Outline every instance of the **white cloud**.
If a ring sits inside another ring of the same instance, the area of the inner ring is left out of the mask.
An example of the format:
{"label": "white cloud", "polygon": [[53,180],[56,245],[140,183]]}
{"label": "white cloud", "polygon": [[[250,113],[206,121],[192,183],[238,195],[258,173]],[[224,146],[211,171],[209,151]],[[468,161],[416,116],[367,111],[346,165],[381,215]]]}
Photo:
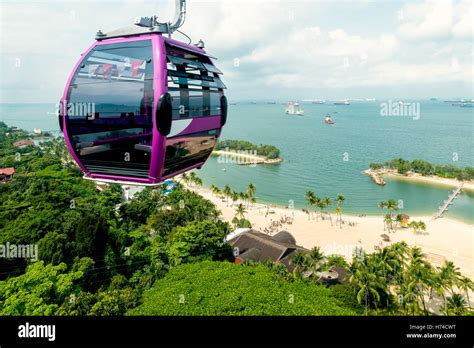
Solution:
{"label": "white cloud", "polygon": [[428,0],[422,3],[405,5],[401,10],[401,24],[399,28],[399,33],[402,38],[415,41],[432,40],[442,40],[455,38],[466,39],[472,39],[473,34],[472,32],[473,4],[472,0],[465,0],[460,2],[432,0]]}

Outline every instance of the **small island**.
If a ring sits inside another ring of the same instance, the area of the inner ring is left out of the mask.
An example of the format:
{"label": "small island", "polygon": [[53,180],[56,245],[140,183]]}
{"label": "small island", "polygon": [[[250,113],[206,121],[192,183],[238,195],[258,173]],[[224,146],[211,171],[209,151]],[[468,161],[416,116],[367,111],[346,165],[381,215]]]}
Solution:
{"label": "small island", "polygon": [[221,140],[216,146],[213,152],[213,156],[219,156],[218,161],[225,163],[232,163],[242,165],[273,164],[278,164],[284,161],[280,157],[280,150],[276,147],[272,145],[267,145],[263,144],[257,145],[247,141],[241,140]]}
{"label": "small island", "polygon": [[464,189],[474,190],[474,167],[462,167],[451,165],[444,165],[432,164],[424,160],[417,159],[410,162],[410,161],[400,158],[380,163],[370,163],[369,168],[362,172],[371,177],[373,181],[379,185],[385,185],[385,181],[382,176],[395,176],[402,179],[406,179],[414,181],[421,181],[429,183],[446,185],[458,187],[462,184]]}

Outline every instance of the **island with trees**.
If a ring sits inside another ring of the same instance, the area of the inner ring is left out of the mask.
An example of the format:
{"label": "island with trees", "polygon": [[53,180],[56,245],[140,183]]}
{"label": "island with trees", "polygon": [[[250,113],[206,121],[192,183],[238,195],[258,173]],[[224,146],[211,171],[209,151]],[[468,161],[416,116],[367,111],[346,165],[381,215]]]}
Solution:
{"label": "island with trees", "polygon": [[276,146],[263,144],[257,145],[248,141],[240,140],[221,140],[217,144],[213,153],[214,156],[218,156],[218,162],[225,164],[254,165],[259,164],[278,164],[283,161],[280,155],[280,151]]}
{"label": "island with trees", "polygon": [[417,159],[410,161],[400,158],[381,163],[375,162],[369,164],[369,168],[362,173],[369,175],[378,185],[384,185],[383,176],[391,176],[408,180],[442,184],[453,186],[459,186],[462,182],[464,189],[474,190],[474,167],[463,167],[452,165],[445,165],[433,164],[425,160]]}

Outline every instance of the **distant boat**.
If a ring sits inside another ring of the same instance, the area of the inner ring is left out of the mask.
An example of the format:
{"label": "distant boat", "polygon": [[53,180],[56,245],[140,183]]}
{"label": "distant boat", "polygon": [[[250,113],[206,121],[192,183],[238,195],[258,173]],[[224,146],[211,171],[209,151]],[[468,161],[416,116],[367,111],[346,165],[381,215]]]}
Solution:
{"label": "distant boat", "polygon": [[366,98],[365,101],[370,102],[376,101],[376,99],[374,98]]}
{"label": "distant boat", "polygon": [[439,99],[435,98],[430,98],[430,101],[436,101]]}
{"label": "distant boat", "polygon": [[250,103],[256,105],[258,103],[254,101],[253,101]]}
{"label": "distant boat", "polygon": [[350,105],[349,101],[345,100],[346,101],[337,101],[332,104],[336,105]]}
{"label": "distant boat", "polygon": [[335,123],[332,119],[330,115],[326,115],[325,118],[325,120],[324,120],[326,124],[333,124]]}
{"label": "distant boat", "polygon": [[299,110],[298,108],[299,104],[295,103],[288,103],[286,108],[285,113],[289,115],[304,115],[304,110]]}
{"label": "distant boat", "polygon": [[271,102],[267,102],[267,104],[270,104],[273,105],[277,103],[274,101],[269,101]]}
{"label": "distant boat", "polygon": [[312,101],[312,104],[324,104],[327,102],[324,100],[316,100]]}

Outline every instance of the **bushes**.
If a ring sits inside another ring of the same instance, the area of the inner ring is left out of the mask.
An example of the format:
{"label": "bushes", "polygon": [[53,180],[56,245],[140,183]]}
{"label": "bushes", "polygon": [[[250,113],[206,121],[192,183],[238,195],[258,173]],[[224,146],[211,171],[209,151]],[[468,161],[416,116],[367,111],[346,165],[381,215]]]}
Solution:
{"label": "bushes", "polygon": [[156,282],[152,288],[145,292],[142,305],[128,312],[129,315],[353,315],[357,313],[351,309],[346,308],[342,302],[335,298],[331,290],[321,286],[301,281],[287,282],[263,265],[247,266],[238,265],[226,262],[214,262],[206,261],[198,263],[182,265],[172,268],[166,277]]}

